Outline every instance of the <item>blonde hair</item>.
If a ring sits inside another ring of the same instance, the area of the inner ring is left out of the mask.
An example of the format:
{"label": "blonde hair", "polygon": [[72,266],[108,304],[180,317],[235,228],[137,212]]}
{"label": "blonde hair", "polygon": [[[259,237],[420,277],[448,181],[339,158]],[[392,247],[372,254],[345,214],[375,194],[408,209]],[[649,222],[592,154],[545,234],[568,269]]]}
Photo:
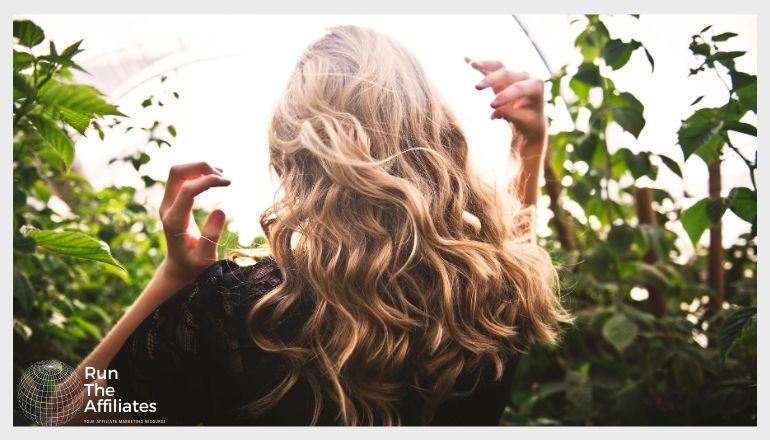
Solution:
{"label": "blonde hair", "polygon": [[[425,400],[423,422],[429,423],[440,403],[457,392],[454,385],[461,374],[471,374],[477,384],[484,368],[494,366],[495,378],[501,378],[506,361],[537,340],[552,344],[557,338],[559,322],[570,320],[555,294],[558,284],[552,260],[526,233],[517,233],[512,221],[519,206],[517,200],[500,201],[493,187],[482,181],[470,166],[466,140],[456,118],[428,80],[416,57],[396,40],[367,28],[337,25],[303,52],[273,113],[269,129],[270,166],[279,177],[283,195],[260,218],[273,257],[284,276],[281,284],[261,298],[249,313],[249,325],[254,342],[265,351],[281,354],[289,367],[286,377],[277,387],[248,408],[262,414],[278,402],[301,376],[308,382],[316,400],[311,424],[317,424],[325,400],[335,404],[341,424],[400,424],[396,406],[411,387]],[[291,337],[279,329],[299,304],[310,304],[311,314]]]}

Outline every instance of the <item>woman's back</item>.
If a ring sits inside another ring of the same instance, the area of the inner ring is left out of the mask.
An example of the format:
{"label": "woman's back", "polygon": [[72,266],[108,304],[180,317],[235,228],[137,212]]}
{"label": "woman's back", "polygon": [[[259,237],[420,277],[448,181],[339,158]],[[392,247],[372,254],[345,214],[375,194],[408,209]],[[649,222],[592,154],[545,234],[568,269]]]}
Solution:
{"label": "woman's back", "polygon": [[[247,313],[256,300],[279,284],[283,277],[274,259],[261,258],[255,265],[239,266],[229,260],[220,260],[201,273],[194,283],[187,286],[167,301],[133,333],[108,368],[119,371],[118,378],[110,381],[121,401],[155,402],[157,411],[152,418],[165,420],[167,424],[192,425],[201,423],[208,425],[308,425],[314,415],[313,391],[302,377],[272,409],[257,416],[245,409],[251,403],[268,393],[283,380],[288,370],[281,356],[263,351],[253,343],[245,325]],[[438,425],[496,425],[507,402],[518,357],[512,357],[501,379],[495,381],[492,374],[485,375],[470,395],[453,397],[441,404],[429,424]],[[401,425],[421,425],[424,403],[417,392],[406,388],[403,398],[397,406]],[[328,405],[322,411],[317,423],[321,425],[338,425],[337,408]],[[298,331],[298,327],[308,314],[308,310],[297,310],[294,320],[287,323],[285,331],[289,333]],[[461,377],[457,390],[468,389],[472,384],[470,377]],[[408,383],[410,373],[404,370],[403,382]]]}

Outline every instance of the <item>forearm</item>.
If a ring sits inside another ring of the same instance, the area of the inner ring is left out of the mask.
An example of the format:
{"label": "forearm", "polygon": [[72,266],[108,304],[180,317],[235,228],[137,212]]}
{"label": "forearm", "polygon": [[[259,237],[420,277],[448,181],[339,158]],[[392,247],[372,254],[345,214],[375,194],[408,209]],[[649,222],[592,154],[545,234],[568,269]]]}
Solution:
{"label": "forearm", "polygon": [[514,196],[522,203],[522,207],[532,206],[536,206],[540,191],[539,178],[543,168],[543,162],[545,154],[545,146],[547,142],[547,135],[543,140],[535,141],[523,141],[523,145],[517,145],[518,140],[514,137],[511,147],[511,152],[520,163],[519,172],[512,180],[510,189]]}
{"label": "forearm", "polygon": [[168,272],[168,263],[165,259],[158,268],[151,280],[126,313],[91,353],[82,361],[77,370],[81,378],[86,366],[101,370],[106,368],[128,338],[149,315],[168,298],[189,282],[172,276]]}

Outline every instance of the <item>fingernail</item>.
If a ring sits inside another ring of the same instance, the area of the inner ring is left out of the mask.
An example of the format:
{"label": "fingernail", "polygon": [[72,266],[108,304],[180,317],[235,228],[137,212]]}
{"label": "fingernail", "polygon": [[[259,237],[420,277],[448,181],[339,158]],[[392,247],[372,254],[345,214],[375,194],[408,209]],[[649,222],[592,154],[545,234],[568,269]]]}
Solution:
{"label": "fingernail", "polygon": [[490,105],[493,108],[497,108],[500,104],[498,99],[496,99],[492,101]]}
{"label": "fingernail", "polygon": [[485,81],[482,80],[482,81],[478,83],[475,87],[480,90],[481,89],[486,85]]}

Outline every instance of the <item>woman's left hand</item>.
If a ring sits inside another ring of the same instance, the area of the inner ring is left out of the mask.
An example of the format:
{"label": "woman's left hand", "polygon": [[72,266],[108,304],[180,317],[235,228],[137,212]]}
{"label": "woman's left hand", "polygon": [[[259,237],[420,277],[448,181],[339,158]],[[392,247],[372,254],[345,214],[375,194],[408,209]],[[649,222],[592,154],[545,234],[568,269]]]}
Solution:
{"label": "woman's left hand", "polygon": [[222,169],[213,167],[205,162],[198,162],[172,166],[170,170],[165,192],[159,211],[167,243],[168,255],[163,263],[167,275],[185,283],[193,281],[198,274],[217,260],[217,245],[225,223],[225,213],[217,208],[210,213],[201,232],[192,215],[194,197],[213,187],[227,186],[232,182],[222,176]]}

